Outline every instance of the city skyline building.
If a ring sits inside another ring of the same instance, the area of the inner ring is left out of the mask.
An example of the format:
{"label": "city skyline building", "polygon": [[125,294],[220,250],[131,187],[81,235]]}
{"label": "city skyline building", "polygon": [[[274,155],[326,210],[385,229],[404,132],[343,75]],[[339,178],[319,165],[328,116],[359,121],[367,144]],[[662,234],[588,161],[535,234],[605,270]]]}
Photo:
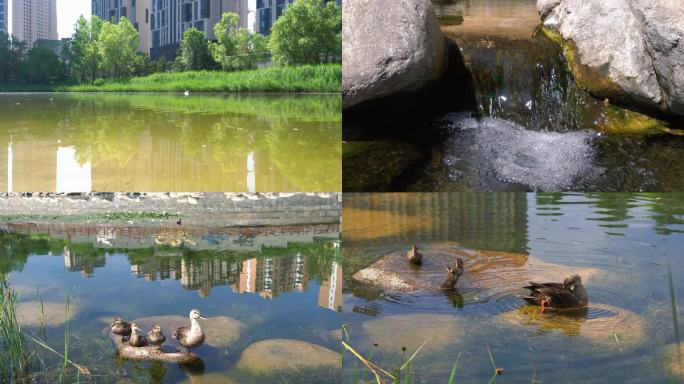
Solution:
{"label": "city skyline building", "polygon": [[92,0],[92,15],[96,15],[101,19],[117,23],[120,21],[121,17],[127,18],[133,25],[139,34],[139,40],[138,51],[149,55],[151,44],[151,26],[150,22],[152,7],[152,0]]}
{"label": "city skyline building", "polygon": [[152,39],[150,53],[151,59],[157,59],[163,56],[170,60],[174,59],[185,31],[193,27],[205,33],[205,37],[210,40],[215,40],[213,29],[215,24],[219,22],[223,13],[230,12],[237,13],[241,20],[241,27],[247,28],[249,10],[248,9],[248,0],[153,0],[152,5],[151,28]]}
{"label": "city skyline building", "polygon": [[25,42],[32,46],[35,41],[40,39],[47,40],[58,40],[57,25],[57,17],[56,0],[12,0],[12,37]]}
{"label": "city skyline building", "polygon": [[8,23],[8,6],[9,0],[0,0],[0,32],[4,33],[8,33],[9,26]]}

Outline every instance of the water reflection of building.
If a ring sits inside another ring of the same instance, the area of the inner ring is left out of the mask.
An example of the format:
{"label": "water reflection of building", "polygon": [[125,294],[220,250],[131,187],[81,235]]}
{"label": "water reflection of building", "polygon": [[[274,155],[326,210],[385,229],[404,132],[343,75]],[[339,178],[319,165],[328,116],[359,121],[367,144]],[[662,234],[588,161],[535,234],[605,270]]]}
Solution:
{"label": "water reflection of building", "polygon": [[455,241],[472,248],[505,250],[512,252],[527,252],[527,197],[524,193],[373,193],[371,194],[348,194],[343,197],[344,205],[343,215],[345,224],[344,234],[345,240],[386,243],[391,242],[398,243]]}
{"label": "water reflection of building", "polygon": [[285,292],[304,292],[308,287],[309,279],[305,257],[298,254],[292,257],[265,257],[262,259],[249,259],[243,261],[239,280],[232,287],[235,292],[255,293],[264,298],[271,299]]}
{"label": "water reflection of building", "polygon": [[[141,128],[134,138],[128,138],[132,145],[120,147],[124,154],[108,148],[79,148],[59,144],[57,140],[26,136],[19,140],[7,139],[0,154],[0,189],[10,192],[46,191],[69,192],[80,192],[120,190],[129,190],[133,184],[137,190],[154,191],[194,190],[198,184],[207,190],[271,191],[288,191],[294,188],[283,176],[274,162],[268,149],[256,147],[239,156],[226,156],[219,162],[213,157],[211,146],[204,146],[200,153],[189,153],[177,139],[157,136]],[[111,153],[100,153],[104,149]]]}
{"label": "water reflection of building", "polygon": [[86,254],[78,253],[67,247],[64,247],[64,265],[67,270],[73,272],[80,271],[84,276],[89,277],[93,276],[95,268],[104,267],[106,264],[106,257],[104,253]]}
{"label": "water reflection of building", "polygon": [[319,306],[335,311],[341,311],[342,301],[342,267],[336,262],[332,262],[331,271],[329,278],[321,283],[319,291]]}

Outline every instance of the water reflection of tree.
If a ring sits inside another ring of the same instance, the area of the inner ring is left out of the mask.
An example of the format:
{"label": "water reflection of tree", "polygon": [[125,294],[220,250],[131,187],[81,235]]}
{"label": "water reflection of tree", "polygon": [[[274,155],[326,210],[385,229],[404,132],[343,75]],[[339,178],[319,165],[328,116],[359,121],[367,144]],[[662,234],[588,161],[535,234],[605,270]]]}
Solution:
{"label": "water reflection of tree", "polygon": [[591,193],[586,196],[596,201],[593,203],[594,209],[594,213],[599,216],[587,218],[587,220],[606,222],[606,224],[600,224],[600,226],[610,228],[627,228],[628,224],[626,221],[633,218],[630,214],[630,209],[638,206],[635,195],[622,193]]}
{"label": "water reflection of tree", "polygon": [[675,233],[684,233],[684,227],[680,227],[684,224],[684,193],[656,193],[654,194],[644,194],[640,196],[647,198],[649,210],[653,213],[649,218],[655,221],[654,229],[658,234],[667,235]]}

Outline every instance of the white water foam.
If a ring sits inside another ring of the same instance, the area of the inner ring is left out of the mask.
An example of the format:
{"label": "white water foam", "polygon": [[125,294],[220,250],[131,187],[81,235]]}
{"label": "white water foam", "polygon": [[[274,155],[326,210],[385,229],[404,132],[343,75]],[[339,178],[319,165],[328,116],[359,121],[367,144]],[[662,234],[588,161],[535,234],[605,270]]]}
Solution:
{"label": "white water foam", "polygon": [[584,181],[595,179],[601,174],[601,168],[595,165],[596,152],[591,143],[597,134],[592,131],[550,132],[528,130],[517,124],[499,118],[489,117],[478,119],[473,118],[467,113],[452,113],[443,117],[442,124],[453,132],[446,148],[445,164],[452,170],[451,174],[458,178],[463,174],[493,175],[497,180],[509,183],[521,184],[533,190],[546,191],[569,190],[580,178]]}

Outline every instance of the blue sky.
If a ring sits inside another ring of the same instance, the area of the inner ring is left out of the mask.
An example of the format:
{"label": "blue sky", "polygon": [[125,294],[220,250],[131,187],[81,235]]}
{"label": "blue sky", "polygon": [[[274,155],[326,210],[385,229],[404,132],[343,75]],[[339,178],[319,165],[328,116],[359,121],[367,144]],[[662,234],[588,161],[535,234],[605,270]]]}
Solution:
{"label": "blue sky", "polygon": [[[69,37],[73,31],[73,25],[81,14],[87,17],[89,17],[91,13],[91,0],[57,0],[57,12],[58,32],[59,38]],[[256,10],[256,0],[249,0],[249,10]],[[11,14],[12,1],[10,1],[9,24],[11,30]],[[250,13],[250,19],[249,24],[250,30],[253,23],[253,13]]]}

